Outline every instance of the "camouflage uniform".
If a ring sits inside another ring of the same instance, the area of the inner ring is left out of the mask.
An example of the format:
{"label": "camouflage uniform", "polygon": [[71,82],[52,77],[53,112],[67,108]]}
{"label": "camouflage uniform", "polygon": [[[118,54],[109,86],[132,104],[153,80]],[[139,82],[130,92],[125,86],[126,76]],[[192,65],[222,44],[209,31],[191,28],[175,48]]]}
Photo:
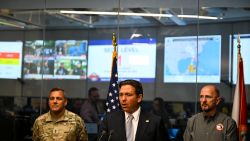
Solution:
{"label": "camouflage uniform", "polygon": [[85,125],[82,119],[77,115],[67,110],[65,110],[64,116],[63,116],[59,119],[56,121],[52,121],[51,117],[50,112],[44,114],[37,118],[33,126],[33,135],[32,137],[33,141],[87,141],[88,137]]}

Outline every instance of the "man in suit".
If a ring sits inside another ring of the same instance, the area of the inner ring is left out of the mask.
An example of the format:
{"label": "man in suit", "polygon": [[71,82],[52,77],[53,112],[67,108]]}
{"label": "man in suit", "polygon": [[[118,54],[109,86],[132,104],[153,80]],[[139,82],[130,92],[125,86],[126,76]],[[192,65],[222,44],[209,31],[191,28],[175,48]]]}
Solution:
{"label": "man in suit", "polygon": [[105,141],[163,141],[168,140],[165,128],[164,129],[164,124],[161,118],[155,115],[146,112],[141,109],[141,104],[143,97],[143,89],[141,83],[135,80],[126,80],[119,83],[119,100],[122,111],[114,111],[107,114],[103,121],[101,125],[100,132],[98,140]]}

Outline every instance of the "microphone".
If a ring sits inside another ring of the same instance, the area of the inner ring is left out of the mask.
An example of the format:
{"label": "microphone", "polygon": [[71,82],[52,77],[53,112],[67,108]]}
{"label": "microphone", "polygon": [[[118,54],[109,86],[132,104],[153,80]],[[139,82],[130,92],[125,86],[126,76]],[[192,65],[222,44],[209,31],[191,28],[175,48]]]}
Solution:
{"label": "microphone", "polygon": [[99,137],[98,141],[101,141],[102,137],[107,133],[104,129],[101,133],[100,137]]}
{"label": "microphone", "polygon": [[114,131],[115,130],[110,130],[108,138],[108,141],[110,141],[110,139]]}

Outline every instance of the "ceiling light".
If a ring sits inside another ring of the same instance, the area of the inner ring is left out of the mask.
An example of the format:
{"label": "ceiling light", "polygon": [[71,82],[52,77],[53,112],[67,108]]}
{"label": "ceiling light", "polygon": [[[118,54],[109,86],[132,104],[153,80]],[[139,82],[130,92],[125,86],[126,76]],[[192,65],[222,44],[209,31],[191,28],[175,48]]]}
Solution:
{"label": "ceiling light", "polygon": [[205,16],[191,15],[177,15],[177,17],[184,18],[193,18],[202,19],[206,19],[217,20],[218,18],[219,17]]}
{"label": "ceiling light", "polygon": [[130,39],[137,38],[142,36],[142,34],[139,34],[133,33],[130,38]]}
{"label": "ceiling light", "polygon": [[[148,13],[140,13],[124,12],[112,12],[96,11],[73,11],[65,10],[61,10],[60,13],[69,14],[78,14],[95,15],[115,15],[132,16],[138,16],[155,17],[173,17],[173,15],[171,14],[164,14]],[[177,15],[177,17],[184,18],[191,18],[202,19],[206,19],[217,20],[218,18],[219,17],[206,16],[190,15]]]}
{"label": "ceiling light", "polygon": [[94,15],[116,15],[131,16],[139,16],[154,17],[172,17],[172,15],[170,14],[162,14],[146,13],[140,13],[124,12],[111,12],[95,11],[73,11],[61,10],[60,13],[69,14],[79,14]]}
{"label": "ceiling light", "polygon": [[0,19],[0,24],[7,26],[19,28],[22,28],[23,30],[24,26],[25,25],[19,25],[18,23],[12,22],[6,20]]}

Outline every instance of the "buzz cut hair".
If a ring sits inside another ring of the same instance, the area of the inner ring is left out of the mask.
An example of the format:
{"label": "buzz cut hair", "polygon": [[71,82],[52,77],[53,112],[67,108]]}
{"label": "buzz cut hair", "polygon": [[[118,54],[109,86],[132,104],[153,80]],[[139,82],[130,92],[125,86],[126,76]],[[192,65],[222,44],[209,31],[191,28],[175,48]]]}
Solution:
{"label": "buzz cut hair", "polygon": [[61,88],[55,87],[56,88],[52,88],[50,91],[49,96],[52,92],[57,91],[61,91],[66,99],[65,90]]}

